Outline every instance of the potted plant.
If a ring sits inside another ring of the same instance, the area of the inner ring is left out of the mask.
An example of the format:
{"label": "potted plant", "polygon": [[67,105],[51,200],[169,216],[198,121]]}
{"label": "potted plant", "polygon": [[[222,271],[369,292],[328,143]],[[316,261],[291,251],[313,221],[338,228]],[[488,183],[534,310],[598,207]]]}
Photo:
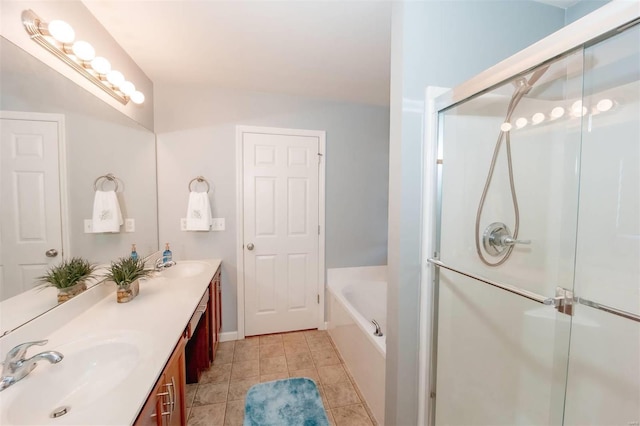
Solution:
{"label": "potted plant", "polygon": [[153,271],[144,269],[145,263],[143,259],[134,259],[130,257],[123,257],[111,263],[105,278],[113,281],[118,286],[117,295],[117,299],[118,303],[124,303],[128,302],[137,296],[139,292],[139,279],[149,275]]}
{"label": "potted plant", "polygon": [[74,257],[69,260],[65,260],[49,269],[46,274],[37,278],[42,287],[54,287],[58,289],[58,304],[68,300],[87,289],[86,281],[91,278],[96,268],[96,266],[87,260],[80,257]]}

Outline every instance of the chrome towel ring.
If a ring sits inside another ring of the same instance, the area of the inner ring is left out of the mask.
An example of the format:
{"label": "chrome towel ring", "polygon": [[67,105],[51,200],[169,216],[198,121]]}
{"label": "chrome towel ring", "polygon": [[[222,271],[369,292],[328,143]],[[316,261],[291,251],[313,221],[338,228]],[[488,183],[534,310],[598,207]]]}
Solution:
{"label": "chrome towel ring", "polygon": [[197,176],[197,177],[193,179],[190,181],[188,186],[189,192],[192,192],[192,185],[194,182],[201,183],[205,183],[207,188],[206,192],[208,193],[210,190],[210,186],[207,180],[202,176]]}
{"label": "chrome towel ring", "polygon": [[98,191],[98,185],[99,183],[99,188],[100,190],[104,190],[104,184],[107,182],[113,182],[115,185],[114,191],[117,192],[119,188],[118,181],[117,177],[110,173],[108,173],[108,174],[100,176],[94,181],[94,191]]}

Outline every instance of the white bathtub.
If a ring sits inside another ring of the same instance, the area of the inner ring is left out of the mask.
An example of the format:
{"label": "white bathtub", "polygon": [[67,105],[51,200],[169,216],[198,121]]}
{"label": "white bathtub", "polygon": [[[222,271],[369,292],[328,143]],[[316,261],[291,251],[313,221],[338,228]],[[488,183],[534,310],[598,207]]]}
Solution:
{"label": "white bathtub", "polygon": [[[346,365],[378,423],[382,425],[384,420],[386,337],[386,266],[328,269],[328,331]],[[379,337],[374,336],[375,327],[371,324],[371,320],[377,320],[385,336]]]}

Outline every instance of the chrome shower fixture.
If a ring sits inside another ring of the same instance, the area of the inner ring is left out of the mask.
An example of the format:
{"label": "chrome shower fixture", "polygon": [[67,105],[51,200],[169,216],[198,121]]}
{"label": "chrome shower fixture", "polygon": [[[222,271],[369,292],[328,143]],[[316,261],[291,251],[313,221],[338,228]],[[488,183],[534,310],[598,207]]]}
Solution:
{"label": "chrome shower fixture", "polygon": [[483,246],[487,254],[496,257],[502,255],[508,248],[517,244],[530,244],[531,240],[520,240],[513,238],[510,229],[504,223],[498,222],[494,222],[485,229],[483,236]]}

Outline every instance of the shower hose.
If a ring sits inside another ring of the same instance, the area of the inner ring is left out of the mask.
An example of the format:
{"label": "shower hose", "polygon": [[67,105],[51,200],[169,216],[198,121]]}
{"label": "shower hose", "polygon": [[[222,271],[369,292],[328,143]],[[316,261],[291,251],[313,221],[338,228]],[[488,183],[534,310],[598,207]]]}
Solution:
{"label": "shower hose", "polygon": [[[507,261],[511,254],[514,246],[510,245],[501,259],[494,263],[488,261],[481,250],[480,235],[480,221],[486,198],[492,179],[497,160],[503,140],[505,140],[508,171],[510,191],[511,195],[515,219],[514,229],[512,238],[517,240],[519,229],[519,209],[514,181],[511,151],[510,132],[501,130],[498,137],[494,150],[489,170],[477,211],[475,225],[475,240],[476,250],[479,257],[484,264],[494,267],[502,264]],[[516,81],[516,89],[513,94],[508,106],[505,118],[505,122],[510,122],[513,113],[522,98],[531,90],[534,85],[548,69],[549,64],[535,71],[529,79],[521,78]]]}

